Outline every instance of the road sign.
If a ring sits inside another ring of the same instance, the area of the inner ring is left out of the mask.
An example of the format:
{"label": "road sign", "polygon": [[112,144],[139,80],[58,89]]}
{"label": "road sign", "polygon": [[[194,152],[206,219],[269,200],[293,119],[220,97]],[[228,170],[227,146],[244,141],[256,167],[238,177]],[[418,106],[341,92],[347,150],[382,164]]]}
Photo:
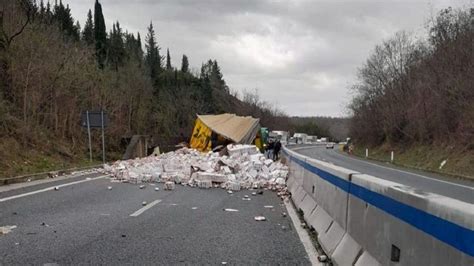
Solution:
{"label": "road sign", "polygon": [[102,151],[103,163],[105,163],[105,135],[104,130],[105,128],[108,124],[108,120],[105,112],[104,111],[94,112],[86,111],[81,113],[81,123],[82,127],[87,127],[88,133],[89,149],[90,161],[92,161],[92,155],[91,134],[90,129],[93,128],[101,128],[102,130]]}
{"label": "road sign", "polygon": [[81,113],[81,126],[84,127],[88,127],[88,118],[89,120],[89,124],[90,128],[102,128],[102,112],[104,118],[103,123],[104,121],[103,127],[107,127],[108,125],[108,119],[107,114],[106,112],[96,111],[86,111]]}

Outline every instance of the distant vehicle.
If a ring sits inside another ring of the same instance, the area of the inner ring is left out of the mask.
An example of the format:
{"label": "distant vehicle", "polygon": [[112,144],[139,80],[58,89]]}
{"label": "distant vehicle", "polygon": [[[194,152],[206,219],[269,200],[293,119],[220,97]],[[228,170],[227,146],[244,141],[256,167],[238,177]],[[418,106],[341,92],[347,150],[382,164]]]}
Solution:
{"label": "distant vehicle", "polygon": [[327,139],[329,138],[324,137],[320,138],[320,141],[322,142],[326,142],[329,140]]}
{"label": "distant vehicle", "polygon": [[280,140],[281,144],[286,145],[288,142],[289,137],[289,133],[286,131],[272,131],[269,133],[277,139]]}
{"label": "distant vehicle", "polygon": [[334,149],[334,143],[330,142],[332,143],[327,143],[326,145],[326,149]]}
{"label": "distant vehicle", "polygon": [[307,143],[307,139],[308,135],[304,133],[296,133],[292,136],[296,139],[296,143],[299,144],[305,144]]}
{"label": "distant vehicle", "polygon": [[307,142],[309,144],[310,144],[314,143],[317,139],[317,137],[315,136],[310,135],[308,136],[307,137],[306,143]]}

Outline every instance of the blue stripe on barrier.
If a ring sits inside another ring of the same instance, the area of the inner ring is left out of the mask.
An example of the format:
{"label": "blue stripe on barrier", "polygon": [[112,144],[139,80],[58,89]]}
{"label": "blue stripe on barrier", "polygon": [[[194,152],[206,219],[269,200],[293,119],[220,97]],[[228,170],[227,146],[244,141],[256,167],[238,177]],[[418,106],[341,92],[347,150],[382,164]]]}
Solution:
{"label": "blue stripe on barrier", "polygon": [[336,186],[358,198],[382,210],[445,243],[471,256],[474,256],[474,231],[449,221],[433,215],[411,206],[393,199],[382,194],[377,193],[331,174],[289,154],[286,150],[282,150],[284,154],[308,171],[317,175],[328,182]]}

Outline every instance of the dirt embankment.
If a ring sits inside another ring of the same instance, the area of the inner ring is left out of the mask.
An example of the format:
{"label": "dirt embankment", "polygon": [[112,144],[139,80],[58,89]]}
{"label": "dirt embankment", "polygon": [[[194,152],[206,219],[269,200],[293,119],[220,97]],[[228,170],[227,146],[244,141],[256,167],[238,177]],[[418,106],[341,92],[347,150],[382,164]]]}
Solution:
{"label": "dirt embankment", "polygon": [[356,145],[354,153],[358,156],[365,157],[366,148],[369,148],[369,159],[391,162],[391,152],[394,151],[394,159],[393,164],[407,167],[445,174],[457,177],[465,178],[474,180],[474,150],[465,148],[446,145],[435,145],[431,146],[421,145],[413,145],[409,147],[399,147],[385,144],[377,147],[367,147],[363,145]]}

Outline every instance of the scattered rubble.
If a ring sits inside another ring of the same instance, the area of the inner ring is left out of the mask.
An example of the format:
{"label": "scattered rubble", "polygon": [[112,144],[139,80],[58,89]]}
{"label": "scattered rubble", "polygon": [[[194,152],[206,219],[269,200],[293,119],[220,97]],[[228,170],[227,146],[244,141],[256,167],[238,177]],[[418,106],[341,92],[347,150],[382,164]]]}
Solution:
{"label": "scattered rubble", "polygon": [[143,206],[146,206],[148,204],[146,203],[148,202],[144,201],[142,203]]}
{"label": "scattered rubble", "polygon": [[319,262],[326,262],[328,259],[329,258],[325,255],[319,255],[317,258]]}
{"label": "scattered rubble", "polygon": [[170,181],[166,181],[168,182],[165,182],[164,186],[164,190],[174,190],[175,188],[175,183]]}
{"label": "scattered rubble", "polygon": [[112,190],[112,186],[108,186],[107,188],[108,190]]}
{"label": "scattered rubble", "polygon": [[257,221],[266,221],[266,218],[263,216],[257,216],[253,218]]}
{"label": "scattered rubble", "polygon": [[[280,163],[265,158],[254,145],[229,144],[227,148],[228,156],[221,153],[213,152],[202,153],[196,150],[185,147],[175,151],[162,154],[161,155],[116,162],[110,165],[104,165],[104,172],[112,175],[116,180],[137,184],[163,182],[165,190],[175,190],[175,184],[205,189],[218,188],[226,189],[230,195],[236,191],[247,189],[258,189],[257,193],[252,191],[252,195],[263,194],[263,189],[277,191],[279,197],[283,199],[289,195],[285,183],[288,173],[288,167]],[[144,189],[144,184],[139,187]]]}
{"label": "scattered rubble", "polygon": [[0,229],[0,235],[4,235],[9,233],[14,229],[18,227],[15,225],[11,225],[13,226],[1,226]]}

